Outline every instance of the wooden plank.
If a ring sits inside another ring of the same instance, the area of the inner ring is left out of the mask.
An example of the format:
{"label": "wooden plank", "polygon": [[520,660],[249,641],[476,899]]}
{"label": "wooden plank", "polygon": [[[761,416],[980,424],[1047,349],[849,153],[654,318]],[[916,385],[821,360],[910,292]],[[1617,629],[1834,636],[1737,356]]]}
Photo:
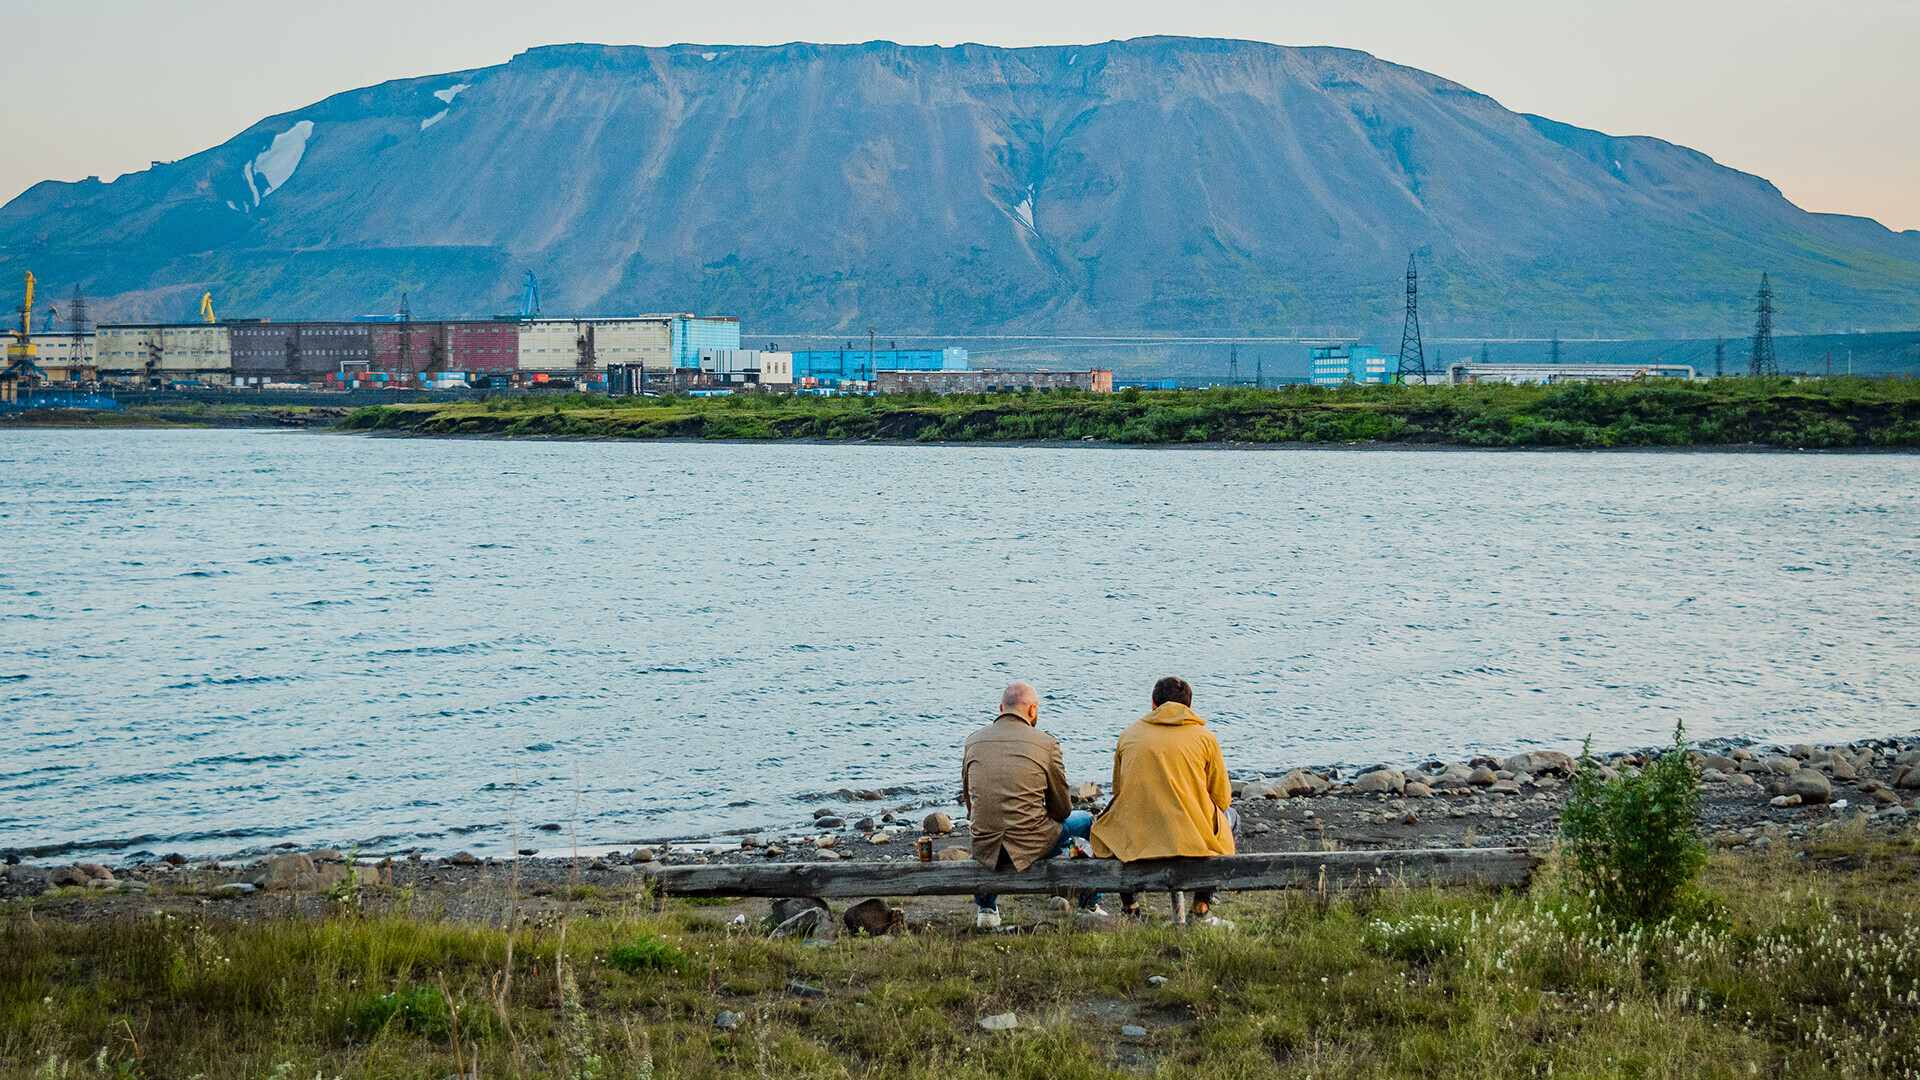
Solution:
{"label": "wooden plank", "polygon": [[642,872],[663,891],[675,896],[842,897],[1049,893],[1059,889],[1146,892],[1215,888],[1233,890],[1376,887],[1404,884],[1524,886],[1541,859],[1524,848],[1290,852],[1122,863],[1106,859],[1051,859],[1019,872],[995,872],[975,862],[846,862],[699,864],[656,867]]}

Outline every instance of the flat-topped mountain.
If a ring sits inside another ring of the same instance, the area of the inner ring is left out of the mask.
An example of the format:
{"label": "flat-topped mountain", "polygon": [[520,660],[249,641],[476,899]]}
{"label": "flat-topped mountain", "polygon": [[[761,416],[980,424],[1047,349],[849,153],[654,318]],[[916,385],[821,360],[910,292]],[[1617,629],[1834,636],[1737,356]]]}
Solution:
{"label": "flat-topped mountain", "polygon": [[1920,326],[1920,233],[1795,208],[1770,183],[1659,139],[1614,137],[1511,111],[1460,84],[1354,51],[1221,40],[1150,38],[1091,45],[1018,49],[890,45],[539,47],[503,65],[357,89],[260,123],[208,151],[111,181],[42,182],[0,209],[0,281],[31,268],[58,296],[78,280],[108,318],[186,318],[209,289],[223,315],[335,317],[395,309],[404,291],[416,313],[481,315],[514,310],[525,268],[538,273],[549,315],[681,310],[741,316],[749,333],[1104,331],[1354,333],[1397,323],[1407,254],[1419,253],[1426,325],[1453,334],[1737,334],[1747,329],[1758,274],[1770,271],[1784,332]]}

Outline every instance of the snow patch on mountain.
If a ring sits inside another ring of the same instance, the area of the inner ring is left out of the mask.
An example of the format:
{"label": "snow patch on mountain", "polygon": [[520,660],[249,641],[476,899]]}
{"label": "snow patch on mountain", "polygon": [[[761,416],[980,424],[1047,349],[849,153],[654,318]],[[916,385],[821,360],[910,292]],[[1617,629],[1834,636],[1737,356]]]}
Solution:
{"label": "snow patch on mountain", "polygon": [[424,131],[445,117],[450,110],[443,109],[432,116],[424,119],[420,123],[420,129]]}
{"label": "snow patch on mountain", "polygon": [[[315,126],[308,119],[295,122],[292,128],[275,136],[269,148],[247,163],[243,169],[256,206],[268,195],[281,186],[292,176],[304,154],[306,144]],[[256,178],[266,184],[263,190],[256,182]]]}
{"label": "snow patch on mountain", "polygon": [[464,91],[470,88],[470,83],[460,83],[450,87],[433,92],[433,96],[445,103],[450,104],[454,98]]}

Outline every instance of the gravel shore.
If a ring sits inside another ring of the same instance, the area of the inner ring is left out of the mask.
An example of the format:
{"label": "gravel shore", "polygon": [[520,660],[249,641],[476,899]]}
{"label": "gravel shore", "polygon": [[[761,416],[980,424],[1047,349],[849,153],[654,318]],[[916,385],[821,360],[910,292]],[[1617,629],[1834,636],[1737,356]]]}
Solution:
{"label": "gravel shore", "polygon": [[[918,838],[930,834],[938,858],[966,858],[967,823],[920,803],[885,804],[872,792],[847,792],[844,801],[819,807],[814,828],[745,835],[735,840],[674,843],[565,858],[462,852],[443,858],[411,857],[349,864],[338,849],[279,853],[242,861],[190,860],[176,855],[122,864],[10,865],[0,875],[0,899],[40,897],[40,902],[125,897],[124,903],[220,904],[242,919],[253,913],[400,897],[441,917],[491,919],[516,906],[525,918],[570,899],[619,894],[640,881],[644,867],[687,863],[916,860]],[[1242,816],[1238,847],[1241,852],[1523,846],[1551,846],[1576,762],[1565,754],[1548,751],[1403,768],[1376,766],[1347,775],[1336,769],[1302,769],[1235,780],[1235,800]],[[1840,744],[1757,747],[1710,745],[1691,753],[1702,778],[1700,808],[1702,831],[1715,851],[1758,852],[1802,842],[1818,827],[1857,822],[1868,834],[1901,832],[1920,820],[1920,738],[1891,738]],[[1597,759],[1608,773],[1639,767],[1650,752],[1627,750]],[[1099,811],[1105,804],[1099,784],[1073,784],[1076,805]],[[85,910],[108,912],[117,904],[85,904]]]}

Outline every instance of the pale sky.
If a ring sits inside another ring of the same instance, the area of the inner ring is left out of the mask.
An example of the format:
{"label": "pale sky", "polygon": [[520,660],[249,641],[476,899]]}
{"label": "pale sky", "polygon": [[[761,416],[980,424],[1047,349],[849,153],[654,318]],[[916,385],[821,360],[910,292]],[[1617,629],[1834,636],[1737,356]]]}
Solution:
{"label": "pale sky", "polygon": [[914,44],[1064,45],[1154,34],[1224,37],[1359,49],[1452,79],[1518,110],[1613,134],[1654,136],[1703,151],[1724,164],[1765,177],[1805,209],[1870,216],[1897,230],[1920,226],[1920,0],[1182,0],[893,2],[788,0],[577,0],[331,0],[306,4],[274,0],[1,0],[0,201],[43,179],[109,178],[218,145],[264,116],[297,109],[334,93],[386,80],[502,63],[531,45],[585,41],[616,44],[854,42],[882,39]]}

